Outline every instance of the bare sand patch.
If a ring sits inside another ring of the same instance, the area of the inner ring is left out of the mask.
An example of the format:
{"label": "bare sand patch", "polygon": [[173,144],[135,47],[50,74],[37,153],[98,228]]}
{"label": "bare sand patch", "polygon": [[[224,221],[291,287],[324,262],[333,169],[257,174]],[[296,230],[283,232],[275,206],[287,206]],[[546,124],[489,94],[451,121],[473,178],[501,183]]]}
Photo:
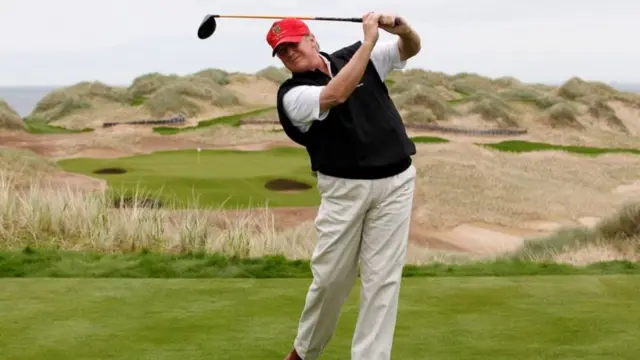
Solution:
{"label": "bare sand patch", "polygon": [[464,251],[479,254],[494,254],[514,250],[521,246],[523,242],[523,237],[508,234],[512,231],[499,231],[476,224],[460,224],[449,230],[443,231],[433,231],[432,236],[442,240],[444,242],[451,244]]}
{"label": "bare sand patch", "polygon": [[229,89],[237,93],[242,100],[242,102],[254,105],[254,106],[258,104],[266,106],[271,106],[276,103],[276,96],[278,88],[278,85],[270,80],[259,78],[255,76],[251,76],[248,81],[234,81],[225,86]]}
{"label": "bare sand patch", "polygon": [[[423,202],[416,208],[417,220],[435,228],[449,228],[462,223],[477,222],[500,225],[513,228],[521,228],[524,222],[530,228],[536,221],[539,229],[541,224],[579,225],[579,218],[597,216],[615,211],[628,197],[622,194],[611,194],[611,188],[636,180],[640,161],[640,156],[615,154],[589,157],[554,151],[515,154],[501,152],[463,143],[420,144],[415,160],[418,173],[418,193]],[[590,194],[585,197],[578,194]]]}
{"label": "bare sand patch", "polygon": [[630,107],[626,105],[619,101],[610,101],[609,104],[616,114],[622,121],[625,126],[629,131],[631,135],[640,135],[640,109]]}
{"label": "bare sand patch", "polygon": [[615,194],[620,194],[625,195],[631,197],[635,197],[640,196],[640,180],[636,180],[636,181],[627,184],[623,184],[615,187],[612,191]]}

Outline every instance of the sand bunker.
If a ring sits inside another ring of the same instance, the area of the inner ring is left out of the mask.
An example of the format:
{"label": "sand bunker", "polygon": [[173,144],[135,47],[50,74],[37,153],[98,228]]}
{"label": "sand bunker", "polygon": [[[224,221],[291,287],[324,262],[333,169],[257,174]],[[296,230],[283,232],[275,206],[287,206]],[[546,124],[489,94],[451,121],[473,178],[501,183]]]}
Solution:
{"label": "sand bunker", "polygon": [[93,171],[94,174],[124,174],[128,172],[124,169],[120,168],[103,168]]}
{"label": "sand bunker", "polygon": [[444,243],[452,245],[458,249],[467,252],[484,255],[500,253],[517,249],[523,244],[525,236],[514,234],[514,231],[509,229],[495,229],[493,226],[480,224],[462,224],[446,231],[431,232],[430,236]]}
{"label": "sand bunker", "polygon": [[615,194],[622,194],[630,196],[640,196],[640,180],[631,183],[617,186],[617,187],[613,189],[612,193]]}
{"label": "sand bunker", "polygon": [[271,180],[265,183],[265,188],[266,188],[272,191],[285,192],[295,192],[308,190],[312,188],[312,186],[295,180],[278,178],[280,179]]}

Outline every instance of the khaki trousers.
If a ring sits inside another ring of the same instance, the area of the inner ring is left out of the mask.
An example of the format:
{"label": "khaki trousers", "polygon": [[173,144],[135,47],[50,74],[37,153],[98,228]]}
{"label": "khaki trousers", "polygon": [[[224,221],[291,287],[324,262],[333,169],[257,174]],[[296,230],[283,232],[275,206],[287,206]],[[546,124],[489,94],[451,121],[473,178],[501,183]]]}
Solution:
{"label": "khaki trousers", "polygon": [[318,358],[334,333],[343,304],[355,284],[358,262],[360,266],[361,288],[359,313],[352,341],[351,360],[390,360],[395,327],[402,271],[405,260],[415,185],[416,170],[413,165],[397,176],[376,180],[355,180],[336,178],[318,173],[318,187],[321,197],[321,203],[315,222],[318,235],[318,242],[311,259],[313,279],[307,294],[294,345],[299,355],[305,360],[314,360]]}

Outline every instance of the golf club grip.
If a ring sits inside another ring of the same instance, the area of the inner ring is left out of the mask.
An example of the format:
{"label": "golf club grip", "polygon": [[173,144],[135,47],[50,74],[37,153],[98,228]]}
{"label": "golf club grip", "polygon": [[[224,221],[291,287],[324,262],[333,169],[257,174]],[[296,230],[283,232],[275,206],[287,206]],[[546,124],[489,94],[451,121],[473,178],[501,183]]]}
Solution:
{"label": "golf club grip", "polygon": [[[360,23],[364,20],[361,18],[354,18],[356,17],[351,18],[347,18],[329,17],[316,17],[312,18],[315,20],[326,21],[341,21],[354,22],[358,22]],[[402,22],[400,18],[396,18],[394,24],[394,26],[398,26],[402,24]]]}
{"label": "golf club grip", "polygon": [[356,17],[350,18],[330,17],[315,17],[312,19],[316,20],[325,21],[332,21],[351,22],[360,22],[360,23],[364,20],[361,18],[354,18]]}

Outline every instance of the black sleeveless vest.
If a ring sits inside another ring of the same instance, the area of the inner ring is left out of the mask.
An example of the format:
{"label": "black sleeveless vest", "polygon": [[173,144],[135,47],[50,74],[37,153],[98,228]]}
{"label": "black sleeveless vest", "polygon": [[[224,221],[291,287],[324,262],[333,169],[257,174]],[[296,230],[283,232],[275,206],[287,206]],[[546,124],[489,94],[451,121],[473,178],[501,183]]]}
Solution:
{"label": "black sleeveless vest", "polygon": [[[390,97],[385,83],[380,78],[372,62],[370,60],[361,81],[363,85],[357,87],[346,101],[330,109],[329,115],[322,121],[314,121],[306,133],[296,128],[287,116],[282,103],[283,95],[293,87],[300,85],[325,85],[332,79],[319,70],[294,74],[280,86],[277,95],[277,109],[281,126],[290,139],[299,144],[305,146],[310,158],[312,170],[331,176],[354,179],[377,179],[395,175],[407,169],[411,164],[411,156],[416,153],[416,147],[407,134],[400,115]],[[330,62],[334,77],[349,61],[361,44],[357,42],[330,54],[321,52]]]}

